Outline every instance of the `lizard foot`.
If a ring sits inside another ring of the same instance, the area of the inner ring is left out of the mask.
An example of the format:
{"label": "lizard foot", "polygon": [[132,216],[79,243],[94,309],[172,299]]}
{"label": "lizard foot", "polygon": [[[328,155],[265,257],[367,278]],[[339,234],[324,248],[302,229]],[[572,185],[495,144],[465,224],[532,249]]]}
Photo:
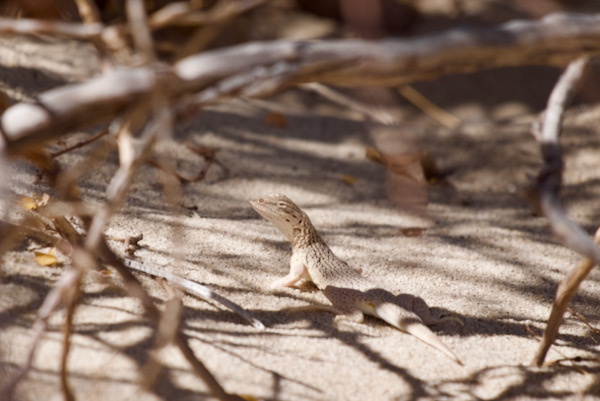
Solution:
{"label": "lizard foot", "polygon": [[[358,310],[352,311],[354,312],[338,314],[335,318],[335,322],[349,321],[355,323],[363,323],[364,319],[364,315],[363,312],[357,309]],[[333,310],[339,313],[339,311],[335,309]]]}

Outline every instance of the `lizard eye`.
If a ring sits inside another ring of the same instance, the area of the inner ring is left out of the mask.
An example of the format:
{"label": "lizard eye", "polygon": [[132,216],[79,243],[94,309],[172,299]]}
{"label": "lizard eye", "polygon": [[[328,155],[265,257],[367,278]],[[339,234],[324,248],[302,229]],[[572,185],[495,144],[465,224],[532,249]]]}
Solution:
{"label": "lizard eye", "polygon": [[264,204],[264,200],[265,199],[262,198],[258,199],[258,203],[262,204],[263,202]]}
{"label": "lizard eye", "polygon": [[286,207],[286,206],[285,202],[281,201],[279,201],[278,203],[277,201],[277,205],[279,208],[283,208],[282,209]]}

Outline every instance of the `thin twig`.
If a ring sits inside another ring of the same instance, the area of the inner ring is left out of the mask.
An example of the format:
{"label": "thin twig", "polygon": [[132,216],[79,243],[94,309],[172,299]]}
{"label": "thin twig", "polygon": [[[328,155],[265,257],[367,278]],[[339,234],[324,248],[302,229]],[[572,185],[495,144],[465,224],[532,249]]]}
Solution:
{"label": "thin twig", "polygon": [[176,171],[176,174],[179,180],[185,183],[191,183],[200,181],[204,179],[208,171],[212,164],[217,164],[227,175],[229,171],[228,168],[217,159],[216,156],[218,149],[205,146],[199,146],[191,142],[187,141],[186,143],[186,147],[196,154],[204,158],[204,165],[196,175],[191,178],[186,178]]}
{"label": "thin twig", "polygon": [[[567,309],[570,314],[582,323],[587,326],[591,333],[600,336],[600,329],[593,326],[590,323],[583,315],[575,311],[573,308],[570,307]],[[594,340],[597,344],[599,342],[594,339]]]}
{"label": "thin twig", "polygon": [[67,297],[66,302],[67,304],[66,309],[65,321],[63,330],[62,353],[60,367],[60,379],[61,387],[65,401],[76,401],[68,381],[67,365],[71,342],[71,338],[73,323],[73,319],[76,306],[79,300],[80,292],[80,281],[77,284],[71,288],[71,294]]}
{"label": "thin twig", "polygon": [[73,145],[61,150],[56,152],[50,153],[50,157],[54,159],[65,154],[69,152],[83,147],[91,143],[104,136],[109,132],[108,127],[97,132],[90,137],[86,139],[76,143]]}
{"label": "thin twig", "polygon": [[437,121],[444,126],[450,129],[456,128],[460,123],[460,119],[449,113],[435,104],[424,96],[410,85],[406,85],[398,88],[398,91],[402,96],[429,116]]}

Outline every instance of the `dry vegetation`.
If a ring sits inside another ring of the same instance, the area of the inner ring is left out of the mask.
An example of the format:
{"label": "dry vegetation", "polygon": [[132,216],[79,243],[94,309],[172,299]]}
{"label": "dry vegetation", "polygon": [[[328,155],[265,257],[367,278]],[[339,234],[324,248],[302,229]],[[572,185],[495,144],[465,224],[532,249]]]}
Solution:
{"label": "dry vegetation", "polygon": [[[3,219],[0,228],[0,249],[5,253],[29,241],[53,250],[39,252],[37,260],[43,266],[57,264],[56,253],[64,260],[60,276],[38,308],[27,361],[17,368],[7,369],[1,399],[18,397],[19,382],[29,373],[51,316],[64,309],[60,372],[61,390],[65,400],[75,399],[71,389],[69,366],[73,317],[84,294],[82,285],[88,272],[114,267],[129,296],[138,298],[155,333],[146,350],[143,387],[151,389],[161,363],[153,355],[168,344],[174,344],[214,396],[222,400],[242,399],[226,391],[193,350],[183,325],[181,295],[171,285],[228,307],[260,329],[263,324],[244,309],[201,285],[178,276],[160,273],[160,268],[136,266],[115,253],[104,233],[109,220],[121,209],[132,190],[137,172],[148,163],[160,170],[167,211],[178,207],[182,185],[203,181],[210,170],[229,171],[219,159],[218,149],[187,142],[188,149],[203,161],[192,177],[180,172],[168,145],[173,141],[185,142],[175,133],[204,108],[233,98],[262,99],[291,88],[311,89],[326,98],[373,119],[389,123],[375,111],[321,85],[331,85],[355,88],[369,86],[401,87],[401,94],[449,128],[456,129],[457,119],[429,102],[407,84],[501,67],[544,65],[565,68],[550,97],[545,114],[530,129],[540,146],[544,164],[536,178],[532,178],[529,194],[538,211],[546,216],[559,241],[586,258],[562,280],[533,365],[543,365],[570,302],[584,278],[600,260],[600,251],[590,236],[567,216],[558,198],[564,165],[559,140],[564,112],[600,51],[600,14],[591,14],[583,1],[571,6],[577,13],[564,13],[566,6],[557,1],[507,1],[529,18],[496,26],[491,17],[486,25],[471,29],[459,28],[460,17],[474,2],[423,1],[420,7],[405,6],[406,27],[415,24],[411,36],[373,39],[397,28],[385,23],[373,4],[373,19],[347,11],[353,1],[342,1],[337,17],[343,22],[307,13],[317,2],[304,2],[305,9],[301,14],[293,2],[257,0],[150,2],[138,0],[97,2],[57,0],[42,8],[31,2],[7,4],[0,25],[3,34],[83,41],[93,45],[100,64],[92,76],[46,90],[20,94],[27,101],[19,102],[5,93],[0,136],[0,185]],[[83,199],[79,182],[90,166],[104,163],[111,156],[107,147],[118,151],[118,165],[105,191],[104,203],[99,206]],[[52,197],[17,196],[9,185],[13,163],[23,159],[34,165],[52,190]],[[420,153],[391,157],[382,149],[371,149],[368,156],[398,176],[417,161],[428,181],[444,178],[433,162]],[[164,277],[168,299],[160,309],[130,268]],[[58,157],[104,140],[106,145],[95,147],[77,169],[57,164]],[[435,32],[421,33],[416,15],[425,19],[436,5],[447,11]],[[287,12],[303,16],[293,23],[307,30],[304,36],[321,40],[296,40],[281,20],[292,21]],[[269,114],[266,124],[286,128],[286,119],[280,112]],[[126,239],[132,256],[141,238]],[[484,7],[501,7],[490,0]],[[68,136],[79,132],[75,143]],[[13,319],[9,312],[2,319]]]}

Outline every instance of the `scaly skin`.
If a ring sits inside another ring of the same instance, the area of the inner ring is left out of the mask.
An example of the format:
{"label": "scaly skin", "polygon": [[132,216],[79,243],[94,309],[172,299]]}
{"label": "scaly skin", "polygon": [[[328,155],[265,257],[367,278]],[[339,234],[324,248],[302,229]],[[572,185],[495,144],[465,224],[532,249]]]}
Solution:
{"label": "scaly skin", "polygon": [[295,203],[283,194],[274,193],[249,202],[259,214],[277,227],[291,242],[293,249],[290,265],[290,272],[284,277],[274,281],[271,287],[292,286],[303,278],[313,282],[331,302],[336,312],[356,322],[362,322],[366,313],[381,319],[393,326],[416,337],[422,341],[440,351],[457,363],[463,365],[456,355],[446,346],[439,339],[425,324],[434,324],[438,322],[432,317],[426,304],[421,298],[408,295],[395,296],[387,291],[380,288],[362,277],[359,270],[353,270],[347,263],[336,257],[318,233],[308,217]]}

